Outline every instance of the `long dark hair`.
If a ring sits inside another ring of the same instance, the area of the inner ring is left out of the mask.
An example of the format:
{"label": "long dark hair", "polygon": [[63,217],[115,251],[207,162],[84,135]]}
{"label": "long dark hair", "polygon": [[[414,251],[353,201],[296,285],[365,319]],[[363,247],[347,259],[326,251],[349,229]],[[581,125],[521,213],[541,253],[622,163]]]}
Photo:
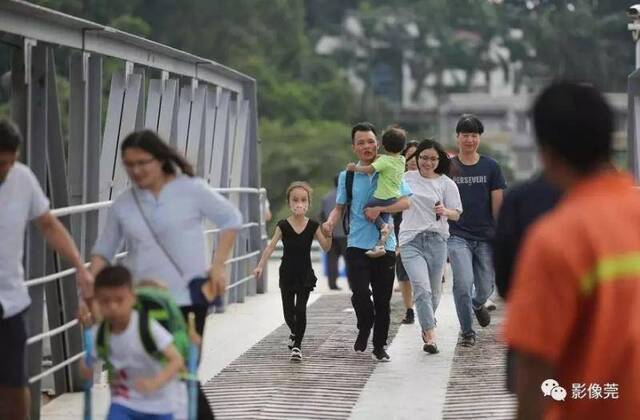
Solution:
{"label": "long dark hair", "polygon": [[133,132],[126,137],[120,146],[122,156],[128,148],[138,148],[150,154],[156,159],[162,163],[162,169],[165,174],[176,175],[176,166],[179,167],[182,173],[191,177],[194,177],[194,170],[192,165],[177,151],[165,142],[154,132],[150,130],[142,130]]}
{"label": "long dark hair", "polygon": [[[438,142],[432,139],[425,139],[419,144],[417,149],[413,156],[416,160],[416,163],[420,163],[418,161],[419,155],[425,150],[432,149],[436,150],[439,158],[438,165],[435,169],[434,172],[438,174],[443,174],[448,175],[450,170],[451,162],[449,157],[442,145]],[[420,170],[419,164],[418,165],[418,170]]]}

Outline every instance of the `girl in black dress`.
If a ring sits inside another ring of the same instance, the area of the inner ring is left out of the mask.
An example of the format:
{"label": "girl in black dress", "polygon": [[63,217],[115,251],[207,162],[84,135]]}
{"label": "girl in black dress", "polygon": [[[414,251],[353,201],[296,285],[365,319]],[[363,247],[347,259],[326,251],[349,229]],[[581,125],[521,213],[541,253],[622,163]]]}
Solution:
{"label": "girl in black dress", "polygon": [[269,258],[281,238],[284,246],[279,273],[279,284],[281,292],[285,322],[291,330],[289,348],[291,352],[291,360],[302,361],[301,344],[306,327],[306,307],[309,296],[316,284],[317,279],[312,267],[310,254],[312,241],[315,237],[324,251],[328,251],[331,246],[331,237],[324,236],[317,222],[305,217],[310,205],[312,189],[307,182],[296,181],[289,185],[286,194],[287,200],[291,213],[289,217],[278,222],[274,235],[264,251],[257,267],[254,271],[256,278],[260,278]]}

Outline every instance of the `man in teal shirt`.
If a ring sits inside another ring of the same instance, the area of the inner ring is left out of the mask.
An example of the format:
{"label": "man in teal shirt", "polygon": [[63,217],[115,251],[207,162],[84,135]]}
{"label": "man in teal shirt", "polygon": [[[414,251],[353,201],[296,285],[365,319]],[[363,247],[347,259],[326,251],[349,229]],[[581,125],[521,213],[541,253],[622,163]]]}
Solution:
{"label": "man in teal shirt", "polygon": [[[393,291],[396,241],[395,235],[391,234],[385,243],[386,256],[373,259],[366,256],[365,252],[372,248],[378,240],[379,233],[373,221],[382,213],[397,213],[410,207],[408,196],[412,193],[403,181],[401,188],[401,196],[395,204],[383,207],[370,207],[365,210],[365,206],[372,196],[377,186],[377,174],[369,175],[357,172],[354,177],[350,210],[350,221],[346,255],[348,280],[353,294],[351,300],[357,316],[358,336],[354,345],[354,351],[365,352],[372,327],[373,329],[373,359],[383,362],[391,360],[383,347],[387,344],[387,339],[390,320],[390,299]],[[352,129],[352,149],[359,160],[359,165],[371,165],[377,155],[378,145],[375,128],[372,123],[357,123]],[[336,223],[340,223],[340,219],[347,200],[346,181],[346,172],[341,172],[337,190],[336,206],[323,225],[324,232],[331,232]]]}

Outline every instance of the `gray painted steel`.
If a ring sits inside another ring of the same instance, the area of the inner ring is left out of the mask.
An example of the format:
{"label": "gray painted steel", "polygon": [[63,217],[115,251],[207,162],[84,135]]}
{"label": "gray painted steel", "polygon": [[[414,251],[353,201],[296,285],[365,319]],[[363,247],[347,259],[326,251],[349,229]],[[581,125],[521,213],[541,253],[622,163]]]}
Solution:
{"label": "gray painted steel", "polygon": [[[132,131],[145,127],[157,130],[161,137],[182,150],[212,187],[260,187],[255,80],[212,61],[110,28],[17,0],[0,1],[0,35],[14,46],[11,56],[11,116],[25,134],[25,144],[22,154],[51,199],[53,209],[111,200],[126,187],[128,180],[117,149],[122,140]],[[30,333],[37,335],[65,324],[74,318],[78,302],[73,274],[29,287],[33,303],[30,309]],[[54,368],[56,393],[79,389],[80,382],[74,365],[64,366],[64,362],[79,354],[82,347],[79,327],[73,326],[65,331],[49,334]],[[26,275],[29,280],[57,273],[67,268],[46,246],[38,230],[30,228],[26,240]],[[105,210],[84,211],[63,217],[85,261],[96,238]],[[69,47],[69,114],[68,134],[62,131],[60,102],[56,90],[56,68],[53,61],[55,45]],[[256,262],[256,256],[229,263],[230,284],[229,302],[243,302],[245,295],[261,290],[252,279],[244,282]],[[262,249],[261,226],[250,225],[241,231],[233,257],[239,257]],[[261,222],[259,195],[250,193],[234,193],[231,197],[243,213],[244,222]],[[123,69],[111,75],[105,118],[102,122],[102,73],[103,55],[122,60]],[[29,346],[29,377],[35,379],[42,371],[42,340]],[[40,380],[33,380],[32,418],[39,418]],[[151,80],[145,93],[145,75],[149,69],[161,70],[161,78]],[[215,249],[217,233],[208,235],[210,250]],[[43,324],[45,288],[47,297],[47,325]]]}
{"label": "gray painted steel", "polygon": [[[30,77],[27,89],[28,102],[26,120],[26,162],[42,186],[47,186],[46,149],[47,127],[47,93],[47,64],[48,58],[47,49],[40,44],[31,49],[31,70],[27,77]],[[26,258],[27,264],[26,271],[29,278],[37,277],[45,274],[46,249],[42,236],[32,223],[27,232]],[[28,313],[30,331],[35,333],[43,330],[44,301],[44,285],[39,285],[30,288],[32,303]],[[29,367],[28,371],[30,377],[40,372],[42,357],[42,341],[29,345],[28,354]],[[35,418],[39,417],[40,382],[31,385],[32,399],[32,412]]]}
{"label": "gray painted steel", "polygon": [[48,41],[54,39],[56,44],[101,55],[119,58],[134,63],[201,80],[237,92],[242,92],[242,83],[253,79],[234,70],[213,61],[200,57],[109,27],[54,11],[19,0],[6,0],[0,3],[0,27],[5,32],[32,39]]}

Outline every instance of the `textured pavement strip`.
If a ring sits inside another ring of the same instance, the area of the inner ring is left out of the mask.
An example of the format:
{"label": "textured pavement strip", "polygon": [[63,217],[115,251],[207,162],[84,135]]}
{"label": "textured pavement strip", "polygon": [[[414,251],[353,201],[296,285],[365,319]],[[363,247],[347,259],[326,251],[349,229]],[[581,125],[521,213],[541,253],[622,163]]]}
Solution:
{"label": "textured pavement strip", "polygon": [[[289,352],[286,346],[289,333],[287,326],[283,325],[264,338],[224,369],[203,387],[218,419],[237,419],[241,418],[264,419],[302,418],[307,419],[347,419],[361,391],[377,364],[371,359],[371,342],[365,353],[354,353],[352,346],[357,333],[355,316],[348,295],[324,295],[307,309],[307,329],[303,343],[303,361],[299,363],[289,361]],[[402,306],[395,295],[392,304],[392,321],[389,334],[389,342],[393,339],[399,324],[393,321],[401,318]]]}
{"label": "textured pavement strip", "polygon": [[451,370],[443,412],[443,419],[514,419],[517,407],[515,397],[506,390],[505,381],[506,381],[505,346],[498,339],[499,332],[504,318],[504,305],[492,313],[492,321],[490,326],[484,329],[476,326],[477,338],[475,347],[467,348],[457,345]]}

